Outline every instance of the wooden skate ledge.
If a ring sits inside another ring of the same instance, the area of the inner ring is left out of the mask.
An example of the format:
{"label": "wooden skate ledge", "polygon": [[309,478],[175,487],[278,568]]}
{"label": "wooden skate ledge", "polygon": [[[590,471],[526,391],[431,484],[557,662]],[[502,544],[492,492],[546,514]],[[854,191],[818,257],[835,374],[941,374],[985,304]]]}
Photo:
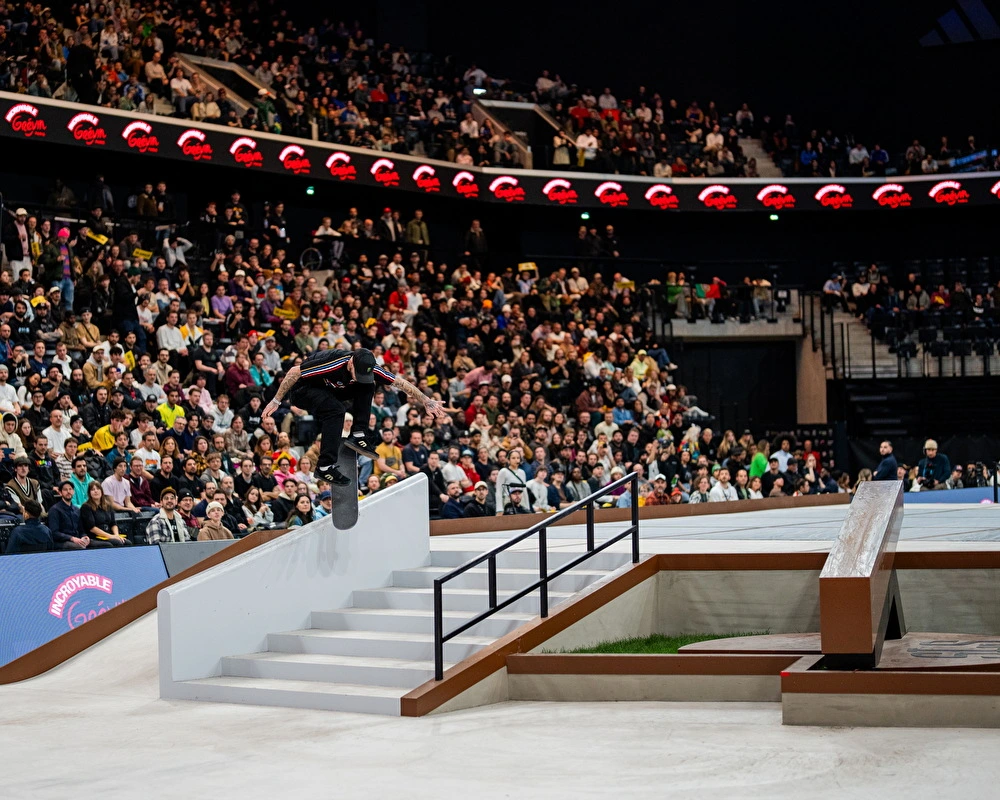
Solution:
{"label": "wooden skate ledge", "polygon": [[[851,497],[846,494],[832,494],[800,497],[785,497],[721,503],[709,503],[656,506],[645,506],[639,509],[640,520],[647,520],[781,509],[845,505],[850,503]],[[503,516],[449,520],[433,520],[430,524],[431,536],[523,530],[542,519],[542,515]],[[595,508],[595,523],[631,522],[631,509]],[[554,525],[582,525],[586,523],[586,512],[582,510],[559,521]]]}
{"label": "wooden skate ledge", "polygon": [[875,653],[876,662],[885,632],[887,611],[886,600],[893,569],[895,552],[903,517],[903,486],[898,480],[862,483],[848,511],[839,536],[831,548],[819,578],[821,649],[825,654],[850,654]]}
{"label": "wooden skate ledge", "polygon": [[155,609],[159,590],[179,582],[272,540],[286,534],[289,530],[263,530],[254,532],[181,572],[100,615],[86,623],[63,634],[1,667],[0,672],[0,685],[12,683],[35,677],[61,664]]}

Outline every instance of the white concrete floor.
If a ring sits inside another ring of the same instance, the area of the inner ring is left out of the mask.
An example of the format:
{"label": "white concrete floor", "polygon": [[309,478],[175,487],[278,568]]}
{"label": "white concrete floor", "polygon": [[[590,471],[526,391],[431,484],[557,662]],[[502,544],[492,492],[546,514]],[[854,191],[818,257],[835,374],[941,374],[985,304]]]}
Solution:
{"label": "white concrete floor", "polygon": [[511,703],[418,720],[157,699],[155,612],[45,676],[17,685],[0,687],[0,795],[7,800],[62,800],[71,794],[91,798],[280,798],[308,796],[346,798],[525,798],[654,797],[813,799],[870,795],[881,798],[995,798],[999,773],[1000,731],[966,730],[783,728],[778,704],[583,704]]}
{"label": "white concrete floor", "polygon": [[[195,793],[242,800],[304,796],[362,798],[638,797],[810,799],[870,795],[882,798],[993,798],[1000,783],[1000,731],[969,729],[834,729],[782,727],[779,704],[587,703],[509,703],[418,720],[158,699],[155,612],[43,677],[0,689],[0,800],[66,798],[70,793],[90,798],[191,798]],[[662,520],[644,526],[642,552],[826,551],[837,533],[847,507]],[[988,506],[908,506],[900,549],[993,549],[1000,536],[1000,509]],[[498,540],[492,535],[433,538],[432,548],[482,551]],[[578,526],[552,529],[550,548],[578,549],[584,532]],[[609,535],[619,526],[600,526]]]}

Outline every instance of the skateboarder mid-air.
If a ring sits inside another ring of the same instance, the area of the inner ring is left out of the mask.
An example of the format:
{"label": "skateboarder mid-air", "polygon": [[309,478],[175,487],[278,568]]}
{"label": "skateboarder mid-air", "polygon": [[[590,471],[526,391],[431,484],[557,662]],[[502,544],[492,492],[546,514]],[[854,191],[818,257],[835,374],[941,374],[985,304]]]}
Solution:
{"label": "skateboarder mid-air", "polygon": [[349,410],[353,417],[352,431],[343,443],[360,454],[377,460],[376,444],[365,439],[376,383],[405,393],[411,402],[421,406],[435,418],[445,418],[443,403],[425,396],[416,386],[378,365],[372,351],[365,349],[348,351],[328,349],[312,353],[298,365],[290,367],[273,397],[263,410],[262,418],[266,419],[277,411],[286,395],[291,403],[310,412],[318,422],[322,436],[316,474],[324,480],[338,486],[345,486],[352,481],[337,468],[345,415]]}

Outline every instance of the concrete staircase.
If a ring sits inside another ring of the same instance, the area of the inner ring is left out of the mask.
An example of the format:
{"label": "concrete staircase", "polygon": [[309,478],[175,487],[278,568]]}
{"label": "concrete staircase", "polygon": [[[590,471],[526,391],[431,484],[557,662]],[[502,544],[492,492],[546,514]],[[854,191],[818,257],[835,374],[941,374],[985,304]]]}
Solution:
{"label": "concrete staircase", "polygon": [[758,173],[763,178],[782,178],[781,170],[774,164],[773,160],[770,156],[764,149],[760,140],[753,138],[740,139],[740,145],[747,161],[751,158],[756,159]]}
{"label": "concrete staircase", "polygon": [[[390,587],[354,591],[350,608],[312,611],[309,629],[268,634],[266,651],[222,658],[220,676],[184,682],[192,699],[262,705],[394,715],[400,715],[400,697],[434,677],[433,580],[480,554],[476,552],[434,551],[429,566],[396,571]],[[539,599],[536,591],[445,644],[446,670],[537,616]],[[486,567],[468,572],[446,585],[444,592],[445,632],[485,611],[488,603]],[[549,605],[551,610],[629,561],[625,554],[602,553],[550,582]],[[537,552],[510,551],[498,557],[497,583],[500,601],[534,581],[538,575]],[[547,556],[550,572],[580,554],[551,551]]]}
{"label": "concrete staircase", "polygon": [[[828,378],[897,378],[902,368],[902,376],[906,376],[906,358],[901,365],[895,353],[890,353],[888,345],[873,338],[866,325],[852,314],[836,310],[833,319],[833,343],[831,341],[830,317],[826,317],[824,348],[824,356]],[[920,376],[920,366],[917,359],[913,359],[913,376]],[[833,371],[832,356],[835,352],[836,359],[836,376]],[[818,307],[815,315],[818,326],[820,317]],[[814,297],[811,302],[820,303],[819,298]]]}

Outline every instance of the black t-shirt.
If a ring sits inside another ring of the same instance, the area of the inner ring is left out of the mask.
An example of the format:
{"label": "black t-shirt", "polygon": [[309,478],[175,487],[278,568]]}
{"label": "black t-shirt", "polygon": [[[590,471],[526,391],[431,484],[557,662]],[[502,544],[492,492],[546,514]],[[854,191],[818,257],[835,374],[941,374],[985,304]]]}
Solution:
{"label": "black t-shirt", "polygon": [[203,345],[195,350],[192,355],[192,361],[200,361],[202,366],[216,368],[219,362],[219,356],[214,350],[206,349]]}
{"label": "black t-shirt", "polygon": [[242,472],[237,472],[234,477],[234,487],[235,493],[241,497],[245,497],[247,492],[252,486],[256,485],[254,481],[256,474],[252,475],[248,481],[243,475]]}
{"label": "black t-shirt", "polygon": [[[253,484],[263,493],[268,493],[273,492],[277,484],[276,480],[273,476],[273,474],[267,476],[257,473],[252,480]],[[277,520],[277,515],[274,516]]]}

